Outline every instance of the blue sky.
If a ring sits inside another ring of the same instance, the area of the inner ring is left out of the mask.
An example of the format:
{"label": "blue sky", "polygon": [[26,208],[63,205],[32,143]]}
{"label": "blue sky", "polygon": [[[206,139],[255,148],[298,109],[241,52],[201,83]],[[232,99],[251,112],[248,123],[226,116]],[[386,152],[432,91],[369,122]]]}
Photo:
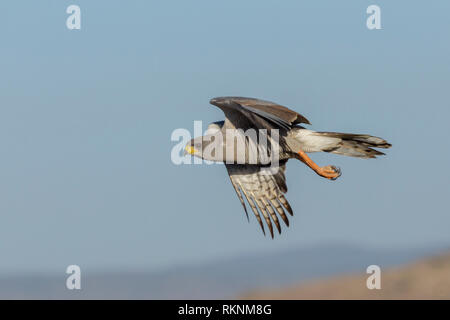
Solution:
{"label": "blue sky", "polygon": [[[0,273],[64,270],[69,263],[94,270],[154,269],[253,252],[270,252],[288,247],[339,242],[378,247],[407,247],[450,244],[448,199],[450,171],[445,167],[449,163],[450,73],[450,4],[445,1],[345,1],[164,1],[9,1],[0,3],[0,71],[0,200]],[[319,163],[339,165],[344,173],[335,183],[320,178],[298,161],[288,162],[288,198],[295,212],[290,227],[274,240],[263,237],[254,218],[249,225],[222,166],[176,166],[170,162],[171,132],[178,127],[193,130],[193,120],[214,121],[224,118],[220,110],[208,104],[209,98],[230,95],[250,96],[275,101],[306,115],[315,130],[367,133],[385,138],[393,144],[386,157],[375,160],[352,159],[328,154],[311,156]],[[366,29],[366,7],[372,3],[381,6],[382,31]],[[66,7],[73,3],[81,6],[81,30],[66,29]]]}

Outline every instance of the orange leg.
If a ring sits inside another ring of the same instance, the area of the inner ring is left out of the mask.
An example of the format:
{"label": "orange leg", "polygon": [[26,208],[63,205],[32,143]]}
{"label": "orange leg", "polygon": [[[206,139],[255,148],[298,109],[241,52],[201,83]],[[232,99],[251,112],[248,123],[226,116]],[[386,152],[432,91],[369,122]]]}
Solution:
{"label": "orange leg", "polygon": [[304,151],[300,150],[297,154],[299,159],[313,170],[319,175],[328,179],[333,180],[337,179],[341,174],[341,173],[340,169],[333,166],[330,166],[320,167],[315,163],[313,161]]}

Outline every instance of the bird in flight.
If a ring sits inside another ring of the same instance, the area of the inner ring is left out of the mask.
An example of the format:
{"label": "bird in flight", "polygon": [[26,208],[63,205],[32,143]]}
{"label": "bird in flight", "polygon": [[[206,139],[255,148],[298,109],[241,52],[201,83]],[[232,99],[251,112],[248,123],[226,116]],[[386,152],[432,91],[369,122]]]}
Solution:
{"label": "bird in flight", "polygon": [[[357,134],[330,132],[318,132],[304,128],[300,124],[311,124],[306,118],[298,113],[285,107],[272,102],[252,98],[236,97],[218,97],[210,100],[211,104],[221,109],[225,115],[225,120],[212,123],[208,127],[207,134],[190,140],[185,147],[185,153],[207,160],[224,162],[232,184],[248,218],[244,197],[252,210],[264,234],[265,230],[261,215],[264,219],[272,237],[274,237],[273,224],[281,235],[281,228],[278,215],[288,227],[289,223],[286,211],[292,216],[293,210],[284,195],[287,191],[285,172],[288,159],[298,159],[320,176],[330,180],[336,180],[341,174],[340,168],[330,165],[321,167],[306,154],[316,152],[325,152],[354,157],[365,158],[375,158],[383,153],[372,148],[388,148],[392,145],[381,138],[363,134]],[[254,140],[250,135],[245,137],[242,149],[238,146],[234,137],[227,134],[228,132],[241,130],[246,132],[253,129],[263,133],[270,142],[264,152],[259,148],[252,148],[250,142]],[[251,157],[254,152],[266,153],[272,156],[268,161],[264,162],[257,157]]]}

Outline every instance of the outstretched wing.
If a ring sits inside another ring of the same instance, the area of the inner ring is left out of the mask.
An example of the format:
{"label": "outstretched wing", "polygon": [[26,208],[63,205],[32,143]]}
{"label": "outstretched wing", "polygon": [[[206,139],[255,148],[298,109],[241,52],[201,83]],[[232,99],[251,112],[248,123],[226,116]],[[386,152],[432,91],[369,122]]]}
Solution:
{"label": "outstretched wing", "polygon": [[288,227],[289,221],[285,213],[285,209],[293,216],[293,210],[284,196],[287,191],[285,176],[286,161],[283,161],[278,168],[273,168],[254,165],[239,165],[225,164],[232,184],[243,206],[248,218],[247,209],[244,200],[245,197],[261,227],[264,234],[265,234],[264,226],[260,214],[264,217],[273,239],[273,231],[272,222],[274,223],[279,233],[281,233],[281,228],[276,212]]}
{"label": "outstretched wing", "polygon": [[303,123],[310,124],[309,120],[300,114],[284,106],[268,101],[253,98],[235,97],[230,98],[244,108],[262,117],[274,122],[282,125],[286,125],[290,127],[293,125]]}
{"label": "outstretched wing", "polygon": [[288,130],[292,128],[294,125],[302,123],[311,124],[305,117],[298,113],[285,107],[272,102],[253,98],[235,97],[219,97],[217,98],[211,99],[210,103],[220,108],[224,112],[227,119],[235,128],[246,129],[250,128],[267,129],[275,128]]}

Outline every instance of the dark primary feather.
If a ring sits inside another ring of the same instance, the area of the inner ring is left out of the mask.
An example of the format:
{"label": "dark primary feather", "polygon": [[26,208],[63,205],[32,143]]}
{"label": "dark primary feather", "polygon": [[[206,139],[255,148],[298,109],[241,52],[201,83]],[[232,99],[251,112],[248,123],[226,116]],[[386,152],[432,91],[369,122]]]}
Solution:
{"label": "dark primary feather", "polygon": [[[222,109],[231,122],[236,117],[232,114],[238,112],[239,116],[243,115],[258,126],[266,127],[266,129],[270,129],[273,127],[281,129],[288,130],[294,125],[302,123],[310,124],[310,122],[304,117],[298,113],[285,107],[272,102],[252,98],[236,97],[219,97],[210,100],[211,104],[215,105]],[[272,124],[272,127],[268,127],[264,124],[258,123],[259,122],[257,118],[261,118]]]}
{"label": "dark primary feather", "polygon": [[228,97],[233,101],[250,110],[264,117],[287,124],[289,127],[293,125],[302,123],[311,124],[305,117],[298,113],[284,106],[268,101],[253,98],[235,97]]}
{"label": "dark primary feather", "polygon": [[[239,187],[231,177],[230,175],[230,180],[234,189],[235,189],[236,193],[237,194],[240,201],[244,208],[245,213],[248,221],[249,221],[249,217],[247,209],[245,205],[244,199],[243,199],[240,187]],[[263,231],[264,233],[264,228]]]}
{"label": "dark primary feather", "polygon": [[291,128],[292,123],[287,121],[272,114],[268,112],[255,108],[247,106],[243,106],[243,108],[253,113],[254,113],[277,126],[280,128],[287,130],[290,130]]}
{"label": "dark primary feather", "polygon": [[261,227],[264,234],[265,234],[264,226],[261,218],[261,214],[264,219],[272,237],[274,236],[273,229],[273,223],[280,234],[281,228],[277,215],[277,213],[288,227],[289,221],[284,210],[288,211],[290,215],[293,215],[292,210],[284,195],[287,191],[285,176],[286,161],[283,161],[276,172],[270,172],[270,167],[266,167],[254,165],[244,165],[226,164],[226,166],[231,182],[247,215],[247,211],[244,199],[245,197]]}

